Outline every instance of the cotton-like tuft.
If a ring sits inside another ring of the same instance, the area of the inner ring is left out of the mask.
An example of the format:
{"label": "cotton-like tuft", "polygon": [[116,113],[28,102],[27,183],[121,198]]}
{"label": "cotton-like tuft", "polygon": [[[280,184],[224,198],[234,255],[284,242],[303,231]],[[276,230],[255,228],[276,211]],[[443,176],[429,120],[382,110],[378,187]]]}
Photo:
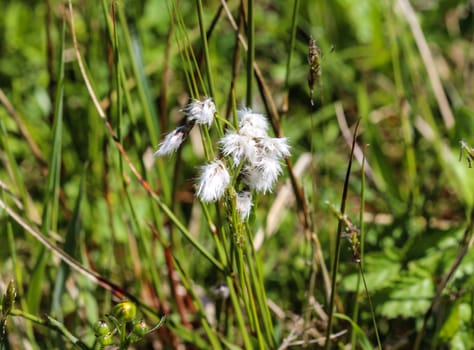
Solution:
{"label": "cotton-like tuft", "polygon": [[236,208],[239,213],[242,220],[246,220],[249,216],[253,205],[252,200],[252,196],[250,191],[242,191],[238,193],[237,192],[236,201]]}
{"label": "cotton-like tuft", "polygon": [[215,104],[211,98],[207,98],[202,101],[196,100],[186,106],[182,111],[186,114],[188,123],[194,121],[199,124],[203,125],[207,125],[210,127],[213,121],[216,110]]}
{"label": "cotton-like tuft", "polygon": [[256,113],[249,109],[238,110],[239,126],[239,134],[251,137],[266,137],[268,128],[268,122],[264,115]]}
{"label": "cotton-like tuft", "polygon": [[258,144],[262,149],[262,153],[269,157],[283,158],[289,156],[290,156],[290,147],[287,142],[287,138],[273,138],[267,137],[265,138],[260,138]]}
{"label": "cotton-like tuft", "polygon": [[255,159],[257,153],[256,147],[256,143],[254,139],[250,137],[233,132],[229,132],[219,141],[223,154],[227,157],[231,157],[233,161],[234,167],[237,167],[242,161],[246,160]]}
{"label": "cotton-like tuft", "polygon": [[230,176],[224,164],[221,160],[216,160],[206,165],[201,167],[201,172],[199,180],[197,195],[202,201],[207,202],[211,202],[216,201],[224,195],[225,191],[229,185],[231,180]]}
{"label": "cotton-like tuft", "polygon": [[250,189],[255,191],[264,193],[271,192],[272,188],[278,177],[282,173],[282,169],[278,159],[272,158],[262,158],[258,163],[244,166],[242,173],[244,182]]}
{"label": "cotton-like tuft", "polygon": [[185,126],[180,126],[167,135],[164,140],[160,144],[158,150],[154,154],[155,157],[157,157],[171,154],[177,150],[183,142],[187,134]]}

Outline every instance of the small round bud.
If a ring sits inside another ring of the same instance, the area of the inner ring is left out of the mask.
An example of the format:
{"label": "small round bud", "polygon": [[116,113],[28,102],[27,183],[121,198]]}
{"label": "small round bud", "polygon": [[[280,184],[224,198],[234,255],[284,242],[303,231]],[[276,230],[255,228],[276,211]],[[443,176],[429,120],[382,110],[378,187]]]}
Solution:
{"label": "small round bud", "polygon": [[149,332],[149,328],[148,326],[144,320],[138,320],[134,322],[132,332],[137,335],[137,336],[142,337],[147,334],[148,330]]}
{"label": "small round bud", "polygon": [[118,304],[113,308],[112,315],[116,317],[119,321],[126,322],[128,322],[133,321],[136,315],[136,308],[135,304],[129,301],[125,301]]}
{"label": "small round bud", "polygon": [[108,333],[102,336],[98,337],[98,341],[100,344],[100,345],[104,347],[104,346],[111,345],[113,342],[113,335],[112,333]]}
{"label": "small round bud", "polygon": [[101,337],[109,333],[110,333],[110,328],[108,324],[103,320],[100,320],[95,323],[93,328],[94,330],[94,332],[97,337]]}

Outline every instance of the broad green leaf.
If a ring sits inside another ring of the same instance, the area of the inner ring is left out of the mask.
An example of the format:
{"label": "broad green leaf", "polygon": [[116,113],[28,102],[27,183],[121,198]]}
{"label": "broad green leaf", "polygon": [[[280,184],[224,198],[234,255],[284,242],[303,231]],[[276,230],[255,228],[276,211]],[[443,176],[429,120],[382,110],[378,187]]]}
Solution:
{"label": "broad green leaf", "polygon": [[431,300],[434,295],[435,287],[433,280],[430,278],[429,278],[410,275],[401,277],[396,283],[395,282],[387,292],[387,300],[379,304],[377,310],[383,315],[390,318],[403,317],[417,317],[423,315],[431,304]]}

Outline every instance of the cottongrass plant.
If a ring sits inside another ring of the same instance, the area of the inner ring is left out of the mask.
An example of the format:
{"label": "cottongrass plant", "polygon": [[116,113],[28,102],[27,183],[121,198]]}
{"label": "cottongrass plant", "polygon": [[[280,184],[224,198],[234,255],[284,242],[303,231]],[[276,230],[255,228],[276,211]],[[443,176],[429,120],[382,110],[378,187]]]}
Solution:
{"label": "cottongrass plant", "polygon": [[[290,156],[290,148],[286,138],[273,138],[268,135],[268,122],[265,116],[254,112],[250,109],[242,109],[237,112],[238,118],[238,126],[233,130],[229,130],[219,141],[221,155],[228,160],[216,159],[200,168],[199,180],[197,186],[197,195],[204,203],[214,202],[222,198],[231,183],[232,178],[236,178],[235,188],[242,188],[236,195],[236,209],[239,213],[242,220],[248,219],[253,206],[251,191],[259,192],[264,194],[271,191],[277,179],[282,172],[281,159]],[[205,98],[201,101],[195,100],[180,111],[186,114],[185,124],[179,126],[165,137],[164,141],[160,145],[154,156],[162,156],[171,154],[179,148],[186,138],[192,128],[196,124],[211,126],[217,111],[212,98]],[[232,177],[229,173],[226,164],[231,163],[236,176]]]}
{"label": "cottongrass plant", "polygon": [[[213,222],[207,205],[217,201],[217,208],[225,211],[227,220],[219,225],[218,234],[213,236],[219,258],[223,266],[232,266],[239,283],[230,275],[225,276],[229,297],[236,313],[236,318],[245,348],[252,348],[249,331],[245,323],[245,317],[241,310],[243,302],[250,325],[250,330],[256,334],[260,348],[275,347],[273,326],[266,299],[263,276],[260,270],[260,264],[258,256],[253,248],[252,236],[250,226],[246,224],[254,206],[251,194],[271,192],[282,170],[281,159],[290,156],[290,148],[286,138],[273,138],[268,135],[269,124],[265,116],[248,109],[237,110],[238,120],[235,125],[225,121],[228,127],[225,133],[218,141],[216,150],[205,151],[208,163],[199,167],[196,194],[203,204],[205,214],[209,223]],[[213,144],[208,129],[218,117],[215,105],[211,97],[194,101],[181,110],[186,116],[184,124],[179,126],[165,137],[164,141],[160,144],[155,156],[170,155],[180,147],[195,124],[199,125],[205,148]],[[229,241],[226,232],[231,234],[233,240]]]}

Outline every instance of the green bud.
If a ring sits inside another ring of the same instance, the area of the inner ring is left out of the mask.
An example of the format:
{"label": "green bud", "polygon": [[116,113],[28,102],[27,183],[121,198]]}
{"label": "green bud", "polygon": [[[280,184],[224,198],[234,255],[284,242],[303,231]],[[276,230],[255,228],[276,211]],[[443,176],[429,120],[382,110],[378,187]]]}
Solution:
{"label": "green bud", "polygon": [[110,328],[108,324],[103,320],[100,320],[95,323],[93,328],[96,336],[98,337],[102,337],[110,333]]}
{"label": "green bud", "polygon": [[149,328],[148,326],[144,320],[138,320],[133,323],[133,325],[132,332],[137,335],[137,336],[142,337],[147,334],[148,330],[149,332]]}
{"label": "green bud", "polygon": [[2,314],[3,318],[4,318],[9,315],[14,305],[15,300],[16,296],[16,291],[13,280],[11,280],[8,285],[7,289],[3,297],[2,304]]}
{"label": "green bud", "polygon": [[108,333],[102,336],[98,337],[98,342],[99,342],[101,346],[105,346],[110,345],[113,343],[113,337],[112,333]]}
{"label": "green bud", "polygon": [[113,308],[112,315],[116,317],[119,321],[126,322],[128,322],[133,321],[136,315],[136,305],[129,301],[125,301],[118,304]]}

